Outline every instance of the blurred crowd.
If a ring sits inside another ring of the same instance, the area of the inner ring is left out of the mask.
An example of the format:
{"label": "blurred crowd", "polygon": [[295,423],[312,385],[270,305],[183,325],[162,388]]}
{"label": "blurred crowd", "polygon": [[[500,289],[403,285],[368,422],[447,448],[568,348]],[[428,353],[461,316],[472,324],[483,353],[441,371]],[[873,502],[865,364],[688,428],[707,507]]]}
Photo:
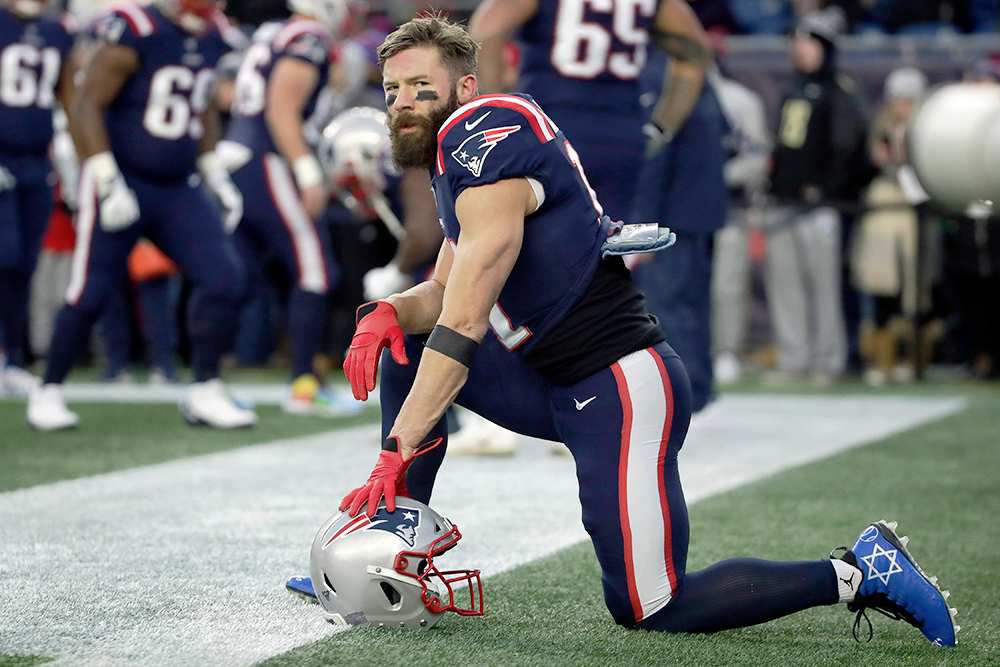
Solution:
{"label": "blurred crowd", "polygon": [[[722,175],[730,195],[725,225],[715,233],[711,282],[711,369],[716,387],[737,381],[748,372],[764,371],[775,383],[801,379],[825,386],[853,373],[874,386],[911,381],[935,364],[972,378],[1000,378],[1000,223],[991,214],[959,216],[938,210],[924,193],[909,164],[905,131],[912,112],[934,86],[955,79],[1000,86],[1000,55],[983,54],[927,72],[911,51],[869,60],[854,50],[850,63],[877,63],[860,69],[864,82],[838,56],[838,45],[846,34],[930,35],[997,32],[1000,8],[990,0],[690,0],[690,5],[713,39],[717,59],[707,79],[724,117]],[[329,295],[320,351],[313,360],[316,379],[338,371],[350,343],[358,305],[412,285],[428,272],[442,238],[425,174],[396,173],[386,154],[385,106],[375,52],[385,35],[424,7],[410,0],[371,5],[351,0],[319,109],[302,131],[322,164],[330,197],[318,221],[328,232],[339,281]],[[128,270],[95,327],[85,354],[106,381],[134,381],[140,368],[150,382],[179,382],[192,351],[184,323],[192,289],[184,274],[149,241],[142,238],[129,255]],[[5,331],[3,391],[26,394],[38,381],[27,369],[48,355],[55,320],[69,284],[76,236],[72,146],[64,128],[57,127],[50,154],[58,176],[57,199],[32,280],[28,328]],[[288,295],[294,286],[276,258],[262,252],[262,286],[239,314],[238,331],[225,363],[239,367],[290,365]],[[226,123],[243,54],[263,25],[289,16],[284,0],[229,0],[226,11],[238,46],[217,64],[216,102]],[[776,60],[774,51],[733,51],[726,35],[783,35],[788,49]],[[83,41],[105,8],[101,0],[69,0]],[[518,46],[512,41],[504,53],[508,87],[517,80]],[[476,3],[445,3],[455,15],[470,15]],[[756,85],[769,67],[772,91]],[[23,335],[25,345],[11,344],[13,335]]]}

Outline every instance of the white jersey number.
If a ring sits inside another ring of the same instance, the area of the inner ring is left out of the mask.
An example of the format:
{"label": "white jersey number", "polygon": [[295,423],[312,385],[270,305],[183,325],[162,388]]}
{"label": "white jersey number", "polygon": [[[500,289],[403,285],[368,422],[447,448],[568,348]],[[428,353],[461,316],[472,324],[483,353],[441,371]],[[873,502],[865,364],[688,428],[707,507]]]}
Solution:
{"label": "white jersey number", "polygon": [[263,111],[265,104],[267,82],[260,71],[270,63],[272,57],[269,43],[260,42],[253,45],[248,49],[241,62],[236,79],[234,95],[234,111],[243,116],[256,116]]}
{"label": "white jersey number", "polygon": [[[638,77],[646,61],[646,45],[648,41],[648,31],[635,25],[638,16],[652,17],[656,9],[656,0],[561,0],[557,14],[554,39],[550,59],[554,68],[563,75],[572,78],[592,79],[605,72],[609,72],[619,79],[632,80]],[[594,12],[612,15],[612,28],[610,32],[602,23],[584,21],[587,8]],[[625,44],[628,49],[621,51],[612,51],[614,38]]]}
{"label": "white jersey number", "polygon": [[205,68],[195,73],[185,66],[169,65],[156,71],[152,79],[149,97],[143,120],[143,126],[154,137],[170,140],[176,140],[186,135],[194,139],[200,139],[204,132],[201,117],[208,107],[215,85],[215,76],[213,68]]}
{"label": "white jersey number", "polygon": [[55,91],[61,66],[61,56],[57,48],[49,47],[40,50],[28,44],[14,43],[5,48],[0,55],[0,103],[10,107],[26,107],[34,105],[43,108],[53,108],[55,103]]}

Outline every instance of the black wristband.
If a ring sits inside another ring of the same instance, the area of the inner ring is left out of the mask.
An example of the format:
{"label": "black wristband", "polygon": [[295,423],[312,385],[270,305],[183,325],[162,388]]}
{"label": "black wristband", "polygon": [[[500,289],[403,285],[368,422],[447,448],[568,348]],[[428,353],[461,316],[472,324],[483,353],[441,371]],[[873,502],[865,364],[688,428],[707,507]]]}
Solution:
{"label": "black wristband", "polygon": [[479,346],[478,342],[442,325],[436,325],[427,340],[425,346],[453,359],[463,365],[469,367]]}

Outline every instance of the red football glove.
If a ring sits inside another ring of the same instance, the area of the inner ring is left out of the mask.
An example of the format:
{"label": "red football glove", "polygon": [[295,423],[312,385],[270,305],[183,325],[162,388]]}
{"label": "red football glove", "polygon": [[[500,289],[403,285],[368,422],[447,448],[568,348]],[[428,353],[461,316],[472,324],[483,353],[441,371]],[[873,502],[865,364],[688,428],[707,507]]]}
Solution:
{"label": "red football glove", "polygon": [[442,438],[420,445],[411,457],[404,461],[399,452],[398,436],[390,436],[383,441],[381,453],[375,467],[366,484],[348,493],[343,499],[339,507],[340,512],[350,507],[349,516],[354,517],[359,513],[361,507],[367,502],[367,517],[374,516],[381,498],[385,496],[387,511],[394,512],[396,507],[395,496],[410,497],[405,485],[406,470],[416,457],[429,451],[442,442]]}
{"label": "red football glove", "polygon": [[344,364],[345,373],[351,385],[355,399],[363,401],[368,398],[368,392],[374,390],[377,374],[378,364],[382,350],[388,345],[394,360],[398,363],[404,365],[408,364],[404,343],[404,334],[399,324],[396,309],[386,301],[374,301],[361,305],[357,311],[357,327],[350,346],[350,350]]}

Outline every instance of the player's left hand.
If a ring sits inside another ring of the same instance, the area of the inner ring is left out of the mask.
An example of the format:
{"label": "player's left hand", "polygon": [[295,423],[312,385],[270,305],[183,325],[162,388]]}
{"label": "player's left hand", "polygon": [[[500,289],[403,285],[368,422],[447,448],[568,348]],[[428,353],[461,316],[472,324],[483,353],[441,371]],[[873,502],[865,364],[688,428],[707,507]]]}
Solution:
{"label": "player's left hand", "polygon": [[381,453],[375,467],[366,484],[353,490],[344,497],[339,506],[340,511],[348,510],[349,516],[354,517],[360,512],[361,507],[367,503],[366,516],[373,517],[382,497],[385,497],[386,507],[389,512],[394,512],[396,507],[396,496],[409,497],[405,482],[407,469],[416,457],[429,451],[439,445],[444,440],[440,438],[420,445],[409,458],[404,459],[399,450],[399,437],[390,435],[383,441]]}

